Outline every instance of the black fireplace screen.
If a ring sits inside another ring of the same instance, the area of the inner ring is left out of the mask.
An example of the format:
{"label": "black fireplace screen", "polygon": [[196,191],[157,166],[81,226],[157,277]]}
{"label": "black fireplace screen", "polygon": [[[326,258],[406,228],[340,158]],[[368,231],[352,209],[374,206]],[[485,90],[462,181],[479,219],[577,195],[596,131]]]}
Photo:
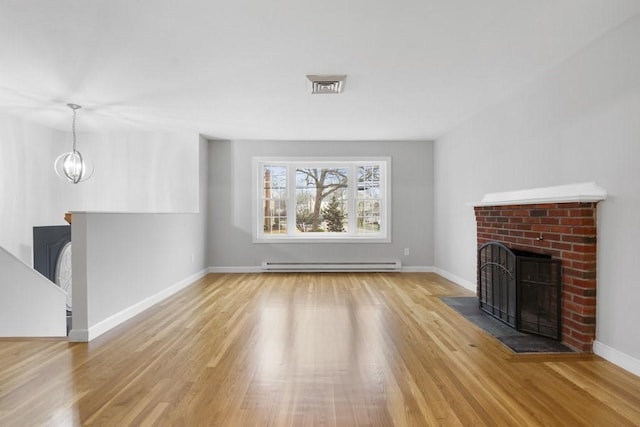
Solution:
{"label": "black fireplace screen", "polygon": [[513,250],[498,242],[491,242],[481,246],[478,250],[478,292],[480,308],[487,313],[520,331],[532,333],[556,339],[560,338],[561,301],[561,265],[559,260],[552,260],[550,256],[528,252]]}

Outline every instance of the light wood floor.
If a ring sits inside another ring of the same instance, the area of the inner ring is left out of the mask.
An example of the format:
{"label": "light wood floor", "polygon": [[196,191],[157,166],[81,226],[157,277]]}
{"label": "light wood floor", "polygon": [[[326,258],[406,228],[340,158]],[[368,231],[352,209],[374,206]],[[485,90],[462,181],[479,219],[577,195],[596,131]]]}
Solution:
{"label": "light wood floor", "polygon": [[368,426],[488,425],[607,426],[640,425],[640,379],[593,355],[515,355],[441,302],[439,297],[471,294],[433,274],[327,274],[259,274],[209,275],[184,291],[88,344],[71,344],[61,340],[0,340],[0,426],[134,425],[307,426],[313,425]]}

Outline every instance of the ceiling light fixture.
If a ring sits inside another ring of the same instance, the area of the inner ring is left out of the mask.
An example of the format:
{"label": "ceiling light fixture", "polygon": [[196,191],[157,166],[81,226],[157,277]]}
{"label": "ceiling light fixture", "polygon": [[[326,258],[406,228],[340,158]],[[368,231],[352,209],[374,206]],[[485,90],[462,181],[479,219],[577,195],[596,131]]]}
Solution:
{"label": "ceiling light fixture", "polygon": [[81,153],[76,148],[76,111],[82,107],[80,105],[68,103],[67,106],[72,109],[73,113],[72,129],[73,141],[72,151],[60,155],[56,160],[54,164],[54,168],[58,176],[74,184],[84,181],[90,178],[93,172],[92,168],[83,157]]}
{"label": "ceiling light fixture", "polygon": [[311,94],[337,94],[343,92],[345,82],[347,75],[306,75],[311,84]]}

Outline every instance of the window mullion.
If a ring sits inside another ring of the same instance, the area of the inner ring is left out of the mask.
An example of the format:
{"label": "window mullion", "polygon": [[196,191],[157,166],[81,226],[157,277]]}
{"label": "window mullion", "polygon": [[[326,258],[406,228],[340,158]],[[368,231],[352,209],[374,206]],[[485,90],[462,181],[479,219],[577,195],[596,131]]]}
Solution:
{"label": "window mullion", "polygon": [[379,232],[387,235],[387,229],[390,225],[389,222],[390,218],[388,209],[389,205],[387,173],[386,163],[379,164],[379,175],[380,177],[378,186],[380,190],[379,197],[381,205],[379,211],[381,226]]}
{"label": "window mullion", "polygon": [[287,196],[288,194],[287,203],[287,230],[289,236],[293,236],[296,232],[296,183],[295,179],[296,173],[296,167],[291,164],[287,164]]}
{"label": "window mullion", "polygon": [[258,203],[257,210],[259,219],[258,224],[255,224],[259,236],[262,237],[264,236],[263,224],[265,224],[264,205],[265,201],[264,188],[264,170],[265,164],[261,163],[258,163],[258,170],[256,182],[257,188],[257,196]]}
{"label": "window mullion", "polygon": [[357,213],[355,209],[357,205],[356,201],[357,193],[357,180],[356,166],[351,163],[349,170],[347,193],[348,195],[348,225],[349,235],[353,235],[357,234],[356,219]]}

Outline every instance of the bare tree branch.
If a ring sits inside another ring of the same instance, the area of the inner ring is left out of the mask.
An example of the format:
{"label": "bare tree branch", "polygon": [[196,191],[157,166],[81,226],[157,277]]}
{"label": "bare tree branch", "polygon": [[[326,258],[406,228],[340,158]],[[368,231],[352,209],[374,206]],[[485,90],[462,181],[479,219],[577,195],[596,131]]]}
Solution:
{"label": "bare tree branch", "polygon": [[296,169],[296,172],[304,174],[306,184],[315,186],[315,199],[311,225],[312,231],[318,231],[320,223],[322,201],[329,195],[335,193],[338,189],[347,187],[347,174],[338,169],[316,168],[310,168],[306,169]]}

